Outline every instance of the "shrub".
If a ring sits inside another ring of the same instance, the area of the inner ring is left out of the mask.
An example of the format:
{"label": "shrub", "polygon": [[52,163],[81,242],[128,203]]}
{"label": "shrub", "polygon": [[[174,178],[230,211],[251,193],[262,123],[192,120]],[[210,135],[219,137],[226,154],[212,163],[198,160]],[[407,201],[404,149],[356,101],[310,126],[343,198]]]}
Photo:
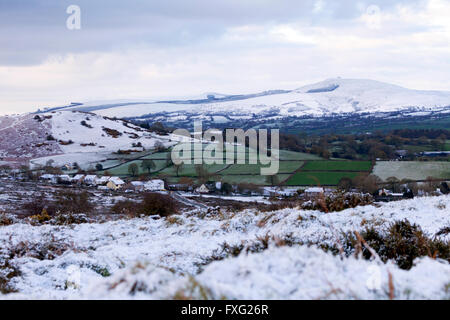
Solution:
{"label": "shrub", "polygon": [[[400,268],[408,270],[413,266],[413,262],[415,258],[426,256],[433,258],[438,258],[446,260],[450,262],[450,243],[435,239],[431,239],[424,235],[420,227],[414,224],[412,225],[406,220],[393,223],[385,232],[380,232],[370,227],[361,233],[362,237],[371,248],[379,255],[380,259],[384,262],[391,260],[395,261]],[[345,238],[346,238],[347,253],[354,251],[359,245],[356,237],[352,233],[348,233]],[[366,247],[362,251],[364,258],[369,259],[372,255]]]}
{"label": "shrub", "polygon": [[146,193],[140,206],[139,212],[146,215],[160,215],[161,217],[165,217],[173,214],[178,212],[178,206],[174,199],[167,195],[156,193]]}
{"label": "shrub", "polygon": [[114,138],[117,138],[122,135],[122,133],[114,129],[107,128],[103,128],[103,131],[108,135]]}
{"label": "shrub", "polygon": [[0,226],[5,226],[13,224],[14,222],[13,218],[9,216],[4,213],[0,213]]}
{"label": "shrub", "polygon": [[90,200],[90,194],[85,191],[78,193],[79,192],[63,191],[56,195],[56,201],[55,206],[57,210],[62,213],[89,213],[93,210],[94,206]]}
{"label": "shrub", "polygon": [[92,128],[93,127],[84,120],[82,120],[81,123],[82,126],[84,126],[88,128]]}
{"label": "shrub", "polygon": [[114,205],[111,209],[111,210],[114,214],[118,214],[135,215],[139,207],[139,203],[134,202],[129,200],[124,200],[126,201],[120,201],[115,204]]}
{"label": "shrub", "polygon": [[17,290],[13,288],[10,284],[10,281],[15,277],[17,277],[21,275],[21,274],[20,270],[16,267],[10,264],[8,260],[7,260],[2,264],[0,264],[0,294],[5,294],[17,292]]}
{"label": "shrub", "polygon": [[317,199],[307,202],[302,205],[302,209],[313,210],[319,210],[325,212],[336,212],[344,210],[349,208],[353,208],[359,206],[368,205],[373,203],[373,198],[370,194],[348,193],[342,193],[338,192],[325,197],[321,196],[317,197]]}

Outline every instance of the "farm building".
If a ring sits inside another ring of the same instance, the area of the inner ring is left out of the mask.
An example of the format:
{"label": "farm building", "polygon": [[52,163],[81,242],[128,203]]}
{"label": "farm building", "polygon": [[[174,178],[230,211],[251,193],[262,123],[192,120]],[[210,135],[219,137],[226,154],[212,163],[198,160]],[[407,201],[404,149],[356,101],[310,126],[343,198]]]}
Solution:
{"label": "farm building", "polygon": [[58,178],[57,177],[56,175],[50,174],[43,174],[45,175],[41,175],[39,179],[45,181],[53,183],[57,183]]}
{"label": "farm building", "polygon": [[86,175],[83,181],[85,184],[90,185],[94,185],[96,181],[97,177],[96,175]]}
{"label": "farm building", "polygon": [[95,179],[95,184],[98,185],[106,185],[110,179],[112,177],[108,176],[103,176]]}
{"label": "farm building", "polygon": [[82,174],[79,174],[75,175],[72,179],[71,177],[71,182],[74,183],[81,184],[83,181],[85,177],[86,176]]}
{"label": "farm building", "polygon": [[205,194],[209,193],[211,191],[205,186],[207,185],[203,184],[201,186],[195,189],[195,191],[196,193]]}
{"label": "farm building", "polygon": [[313,187],[305,189],[305,194],[312,195],[319,195],[324,193],[324,189],[321,187]]}
{"label": "farm building", "polygon": [[57,178],[58,183],[70,183],[71,181],[71,177],[68,175],[59,175]]}
{"label": "farm building", "polygon": [[106,185],[110,190],[117,190],[121,188],[125,185],[125,183],[121,178],[117,177],[111,177]]}
{"label": "farm building", "polygon": [[164,191],[165,189],[165,185],[163,180],[155,179],[156,180],[152,180],[145,182],[143,186],[145,191]]}
{"label": "farm building", "polygon": [[113,181],[109,181],[106,186],[108,189],[116,191],[115,190],[121,189],[120,188],[123,186],[119,184],[117,184]]}

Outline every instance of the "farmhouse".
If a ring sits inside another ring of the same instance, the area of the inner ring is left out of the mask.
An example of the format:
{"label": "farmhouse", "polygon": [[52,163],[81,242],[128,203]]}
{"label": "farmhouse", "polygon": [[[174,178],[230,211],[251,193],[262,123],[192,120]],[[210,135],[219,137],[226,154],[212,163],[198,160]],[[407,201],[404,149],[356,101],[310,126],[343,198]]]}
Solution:
{"label": "farmhouse", "polygon": [[57,178],[57,182],[59,183],[63,183],[67,184],[71,182],[71,177],[68,175],[59,175]]}
{"label": "farmhouse", "polygon": [[111,178],[110,176],[103,176],[99,178],[96,178],[95,180],[95,184],[98,185],[106,185]]}
{"label": "farmhouse", "polygon": [[108,189],[116,191],[116,190],[120,189],[122,185],[118,184],[117,184],[113,181],[109,181],[106,186]]}
{"label": "farmhouse", "polygon": [[43,174],[45,175],[41,175],[39,179],[45,181],[53,183],[57,183],[58,179],[56,175],[50,174]]}
{"label": "farmhouse", "polygon": [[117,190],[121,188],[122,188],[125,183],[121,178],[117,177],[111,177],[106,185],[110,190]]}
{"label": "farmhouse", "polygon": [[86,175],[83,181],[85,184],[90,185],[94,185],[96,181],[97,177],[96,175]]}
{"label": "farmhouse", "polygon": [[207,185],[203,184],[201,186],[195,189],[195,191],[196,193],[205,194],[209,193],[211,191],[205,186]]}
{"label": "farmhouse", "polygon": [[83,181],[85,177],[86,176],[82,174],[78,174],[74,176],[71,180],[72,184],[73,183],[81,184]]}

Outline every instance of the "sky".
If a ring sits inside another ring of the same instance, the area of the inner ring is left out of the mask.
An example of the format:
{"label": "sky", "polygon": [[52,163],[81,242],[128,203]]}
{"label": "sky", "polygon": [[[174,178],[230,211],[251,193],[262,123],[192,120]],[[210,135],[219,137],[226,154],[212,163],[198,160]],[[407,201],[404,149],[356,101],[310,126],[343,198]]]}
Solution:
{"label": "sky", "polygon": [[[63,105],[73,102],[83,102],[100,100],[192,97],[209,92],[228,93],[253,93],[271,89],[289,89],[335,77],[372,79],[391,83],[414,89],[435,90],[450,90],[450,0],[372,0],[368,1],[332,0],[145,0],[68,0],[0,0],[0,115],[34,111],[39,108]],[[79,18],[67,9],[74,4],[80,9]],[[80,29],[72,29],[78,20]]]}

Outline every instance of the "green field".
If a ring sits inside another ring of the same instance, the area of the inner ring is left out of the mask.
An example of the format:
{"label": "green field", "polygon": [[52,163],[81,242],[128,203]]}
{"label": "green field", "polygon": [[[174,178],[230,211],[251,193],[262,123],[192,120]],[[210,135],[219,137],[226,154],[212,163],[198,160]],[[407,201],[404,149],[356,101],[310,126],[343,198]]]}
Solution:
{"label": "green field", "polygon": [[[355,177],[359,172],[371,170],[371,161],[326,161],[319,157],[311,154],[282,150],[280,150],[279,172],[277,176],[280,183],[287,183],[287,185],[336,185],[342,177],[346,176]],[[171,152],[160,152],[147,155],[141,159],[130,161],[116,167],[110,168],[105,168],[100,174],[107,170],[110,174],[125,177],[130,175],[128,171],[129,165],[134,163],[138,165],[139,169],[139,174],[146,174],[149,172],[141,168],[142,159],[151,159],[156,163],[156,168],[152,170],[152,175],[167,178],[170,183],[178,182],[181,177],[188,177],[197,180],[196,164],[185,164],[179,172],[178,177],[174,165],[167,167],[167,159]],[[269,184],[267,177],[260,174],[262,167],[269,167],[258,164],[233,164],[229,165],[225,163],[223,164],[207,165],[202,165],[212,176],[208,179],[226,182],[233,184],[248,183],[264,186]],[[246,158],[248,159],[248,148],[246,148]]]}
{"label": "green field", "polygon": [[[269,167],[267,166],[263,166],[259,164],[235,164],[219,173],[222,175],[233,175],[246,174],[259,175],[261,171],[260,171],[262,167]],[[305,161],[279,161],[279,173],[291,173],[295,171],[303,165]]]}
{"label": "green field", "polygon": [[[225,182],[232,184],[249,183],[262,186],[266,186],[270,184],[267,181],[267,176],[255,175],[228,175],[226,176],[220,176],[214,179],[213,180]],[[289,177],[289,174],[278,174],[277,176],[279,181],[281,182],[285,180]]]}
{"label": "green field", "polygon": [[365,171],[370,171],[372,165],[370,161],[311,161],[306,163],[306,164],[302,169],[302,171],[360,171],[358,172]]}
{"label": "green field", "polygon": [[354,177],[358,176],[359,172],[327,172],[323,171],[321,172],[300,172],[296,173],[287,181],[286,185],[291,186],[325,186],[329,185],[330,186],[337,185],[340,180],[344,177],[354,178]]}
{"label": "green field", "polygon": [[450,151],[450,140],[447,140],[445,146],[444,147],[444,151]]}
{"label": "green field", "polygon": [[[179,176],[182,177],[197,177],[196,169],[196,165],[192,164],[185,164],[179,172]],[[220,170],[221,170],[227,167],[227,166],[228,165],[225,164],[221,165],[204,165],[204,166],[210,174],[213,174]],[[169,176],[176,176],[176,171],[174,166],[172,166],[164,169],[165,170],[160,171],[160,175],[161,174]]]}
{"label": "green field", "polygon": [[[133,160],[135,161],[128,162],[124,164],[117,167],[112,168],[99,172],[102,174],[106,171],[108,171],[111,175],[118,176],[128,176],[129,174],[128,169],[129,165],[133,164],[134,163],[138,165],[139,170],[139,174],[146,174],[149,172],[141,167],[142,160]],[[157,167],[151,171],[153,172],[161,170],[166,167],[166,160],[154,160],[154,162],[156,166]]]}
{"label": "green field", "polygon": [[282,160],[322,160],[322,158],[316,155],[307,153],[297,152],[285,150],[280,150],[279,153],[279,159]]}

